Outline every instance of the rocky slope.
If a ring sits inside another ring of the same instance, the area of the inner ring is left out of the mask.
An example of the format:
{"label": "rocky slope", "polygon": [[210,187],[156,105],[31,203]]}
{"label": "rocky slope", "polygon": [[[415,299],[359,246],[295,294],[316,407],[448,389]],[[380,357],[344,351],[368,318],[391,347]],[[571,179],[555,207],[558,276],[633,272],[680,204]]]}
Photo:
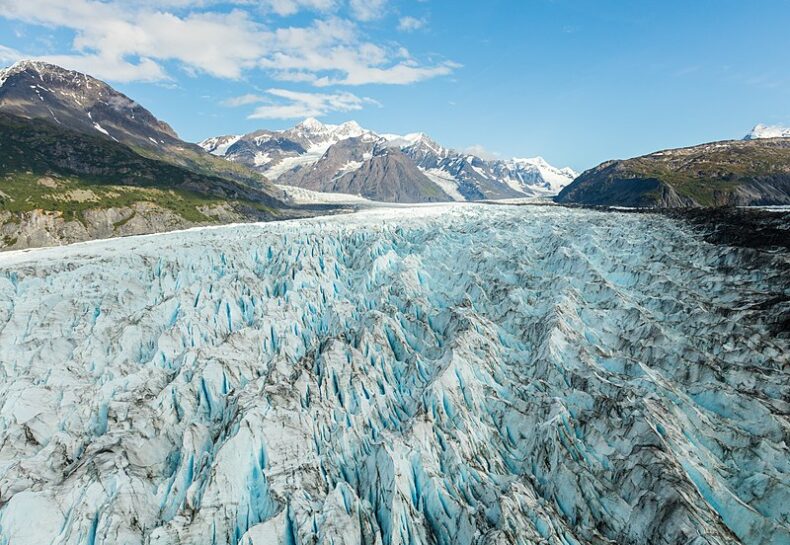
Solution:
{"label": "rocky slope", "polygon": [[168,124],[158,119],[144,107],[105,83],[88,75],[43,62],[21,61],[0,72],[0,112],[32,120],[45,120],[66,129],[104,138],[130,147],[138,154],[164,162],[168,162],[201,174],[232,179],[263,191],[270,189],[262,177],[246,168],[220,160],[196,145],[182,141]]}
{"label": "rocky slope", "polygon": [[46,119],[75,131],[105,135],[114,140],[128,145],[153,146],[180,144],[178,136],[170,126],[154,117],[148,110],[102,81],[87,75],[42,62],[22,61],[0,72],[0,111],[21,117],[36,119]]}
{"label": "rocky slope", "polygon": [[167,234],[0,256],[0,542],[4,545],[513,545],[783,545],[790,541],[790,338],[775,318],[789,311],[788,256],[707,244],[680,222],[650,214],[619,214],[545,206],[435,205],[338,217]]}
{"label": "rocky slope", "polygon": [[770,138],[753,140],[716,142],[687,148],[666,150],[633,159],[606,162],[584,173],[560,192],[556,198],[557,202],[591,205],[645,207],[651,208],[744,205],[790,205],[790,138]]}
{"label": "rocky slope", "polygon": [[[360,194],[375,200],[392,200],[398,194],[411,201],[500,199],[555,194],[575,177],[573,170],[554,168],[540,158],[491,161],[443,147],[422,133],[404,135],[380,134],[364,129],[353,121],[337,125],[325,125],[312,118],[284,131],[258,131],[242,136],[226,136],[210,138],[200,143],[204,149],[229,160],[255,169],[281,184],[328,191],[348,191],[348,182],[353,179],[356,186],[363,176],[368,176],[368,187],[361,186]],[[397,180],[374,177],[395,171],[381,164],[396,158],[407,189],[398,185]],[[341,156],[355,156],[353,160],[338,163],[335,159]],[[370,159],[376,164],[365,164]],[[386,149],[395,150],[388,155]],[[396,186],[388,187],[394,181]]]}
{"label": "rocky slope", "polygon": [[167,124],[156,119],[150,112],[104,83],[82,74],[43,63],[21,62],[0,72],[0,249],[67,243],[99,237],[146,233],[213,223],[272,219],[306,214],[283,204],[278,197],[283,194],[258,173],[212,156],[197,146],[182,142]]}

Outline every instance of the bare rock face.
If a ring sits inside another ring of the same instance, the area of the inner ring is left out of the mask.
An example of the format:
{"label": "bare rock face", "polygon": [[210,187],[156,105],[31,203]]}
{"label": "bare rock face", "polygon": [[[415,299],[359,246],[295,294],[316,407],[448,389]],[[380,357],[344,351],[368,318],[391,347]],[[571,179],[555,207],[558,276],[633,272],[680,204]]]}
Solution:
{"label": "bare rock face", "polygon": [[69,218],[60,212],[37,210],[15,215],[0,211],[0,250],[10,250],[61,245],[90,240],[153,233],[183,229],[203,225],[249,221],[249,217],[242,214],[227,205],[209,206],[200,211],[206,216],[206,221],[190,221],[173,211],[149,202],[140,202],[128,207],[87,209],[79,219]]}
{"label": "bare rock face", "polygon": [[278,183],[324,192],[343,193],[357,195],[374,200],[386,202],[432,202],[453,200],[432,181],[404,154],[400,150],[391,148],[379,141],[360,138],[349,138],[332,145],[316,163],[289,172],[278,178]]}
{"label": "bare rock face", "polygon": [[88,75],[41,62],[22,61],[0,72],[0,110],[21,117],[32,119],[41,118],[72,129],[87,133],[102,134],[122,143],[146,147],[177,144],[181,142],[173,129],[166,123],[159,120],[144,107],[105,83]]}
{"label": "bare rock face", "polygon": [[332,192],[358,194],[366,198],[389,202],[401,202],[406,203],[448,201],[453,200],[442,189],[422,172],[399,150],[388,150],[371,158],[354,171],[342,174],[329,182]]}

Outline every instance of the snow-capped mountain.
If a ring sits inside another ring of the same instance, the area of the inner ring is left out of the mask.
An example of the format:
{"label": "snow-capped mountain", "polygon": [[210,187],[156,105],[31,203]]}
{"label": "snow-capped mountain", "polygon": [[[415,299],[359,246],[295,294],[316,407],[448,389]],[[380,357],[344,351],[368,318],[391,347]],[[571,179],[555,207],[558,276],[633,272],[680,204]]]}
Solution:
{"label": "snow-capped mountain", "polygon": [[762,124],[757,124],[744,138],[744,140],[749,140],[769,138],[790,138],[790,127],[786,127],[774,125],[773,126]]}
{"label": "snow-capped mountain", "polygon": [[221,156],[225,155],[229,147],[239,141],[243,137],[240,135],[229,135],[225,136],[221,136],[209,138],[199,143],[201,147],[210,153]]}
{"label": "snow-capped mountain", "polygon": [[541,156],[530,158],[515,158],[503,162],[506,169],[511,173],[509,177],[517,182],[526,186],[522,191],[529,187],[545,189],[549,194],[556,194],[579,175],[574,170],[568,167],[558,168],[551,165]]}
{"label": "snow-capped mountain", "polygon": [[346,138],[329,146],[317,161],[283,173],[277,180],[279,184],[309,189],[316,191],[359,195],[372,200],[391,202],[431,202],[452,200],[451,195],[441,189],[406,155],[399,148],[390,146],[385,140],[365,133],[357,137]]}
{"label": "snow-capped mountain", "polygon": [[[348,192],[359,183],[363,172],[368,182],[359,188],[362,195],[375,200],[392,200],[396,194],[419,200],[481,200],[555,194],[576,176],[572,170],[553,167],[540,158],[491,161],[443,147],[423,133],[397,134],[376,134],[352,121],[338,125],[325,125],[312,118],[284,131],[258,131],[242,136],[213,137],[199,144],[208,151],[255,168],[278,183],[322,191]],[[386,189],[396,178],[395,172],[400,177],[406,176],[401,187]],[[344,148],[328,155],[329,149],[341,143]],[[384,163],[398,161],[398,168],[388,168]],[[339,156],[353,156],[357,159],[338,161]],[[376,173],[387,176],[388,180],[375,177]],[[401,152],[387,154],[387,148]],[[361,170],[358,176],[353,175],[354,170]]]}
{"label": "snow-capped mountain", "polygon": [[372,210],[359,214],[121,239],[0,257],[0,544],[16,545],[784,545],[790,542],[790,451],[788,418],[790,339],[781,329],[786,316],[786,261],[778,255],[732,250],[691,235],[682,222],[641,214],[608,214],[560,207],[440,206]]}
{"label": "snow-capped mountain", "polygon": [[214,154],[248,166],[257,170],[273,180],[288,171],[312,164],[319,160],[329,147],[338,142],[351,138],[376,138],[371,132],[363,129],[356,123],[352,121],[338,125],[323,124],[313,118],[308,118],[294,127],[283,131],[260,130],[244,135],[229,135],[209,138],[198,143],[202,148]]}

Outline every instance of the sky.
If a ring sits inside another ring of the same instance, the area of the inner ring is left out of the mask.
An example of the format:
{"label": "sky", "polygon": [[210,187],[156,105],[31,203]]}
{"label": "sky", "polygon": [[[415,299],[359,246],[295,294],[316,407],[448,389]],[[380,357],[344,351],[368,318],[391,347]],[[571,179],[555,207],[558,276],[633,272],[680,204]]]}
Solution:
{"label": "sky", "polygon": [[101,77],[172,125],[183,139],[193,141],[220,134],[241,134],[260,128],[283,129],[310,115],[330,124],[353,119],[372,131],[393,133],[426,132],[443,145],[489,157],[544,157],[553,164],[583,170],[609,159],[624,158],[662,149],[744,136],[756,123],[790,126],[790,0],[640,0],[440,0],[134,0],[0,0],[0,64],[7,65],[21,58],[38,58]]}

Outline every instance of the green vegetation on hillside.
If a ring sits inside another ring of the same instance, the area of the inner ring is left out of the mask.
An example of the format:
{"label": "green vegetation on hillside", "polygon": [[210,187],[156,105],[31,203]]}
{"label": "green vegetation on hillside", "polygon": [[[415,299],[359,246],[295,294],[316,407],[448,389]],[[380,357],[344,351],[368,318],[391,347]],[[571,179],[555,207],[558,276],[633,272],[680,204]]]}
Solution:
{"label": "green vegetation on hillside", "polygon": [[709,206],[757,204],[790,204],[790,139],[767,139],[763,140],[718,142],[688,148],[669,150],[631,159],[608,162],[585,172],[561,192],[558,198],[558,202],[605,205],[646,206]]}
{"label": "green vegetation on hillside", "polygon": [[0,209],[16,214],[39,209],[60,212],[67,218],[81,219],[86,210],[126,207],[143,202],[150,202],[174,212],[189,222],[211,222],[212,218],[203,213],[201,209],[227,203],[262,216],[272,214],[271,198],[262,192],[228,179],[194,172],[167,162],[142,156],[126,146],[103,138],[71,131],[42,120],[28,120],[0,113]]}
{"label": "green vegetation on hillside", "polygon": [[170,210],[190,222],[208,222],[213,220],[199,210],[204,207],[221,204],[221,200],[196,193],[177,189],[168,189],[97,183],[87,178],[41,177],[29,172],[9,174],[0,179],[0,209],[15,213],[22,213],[35,210],[56,211],[62,212],[65,219],[75,219],[82,220],[86,210],[131,207],[136,203],[149,202]]}

